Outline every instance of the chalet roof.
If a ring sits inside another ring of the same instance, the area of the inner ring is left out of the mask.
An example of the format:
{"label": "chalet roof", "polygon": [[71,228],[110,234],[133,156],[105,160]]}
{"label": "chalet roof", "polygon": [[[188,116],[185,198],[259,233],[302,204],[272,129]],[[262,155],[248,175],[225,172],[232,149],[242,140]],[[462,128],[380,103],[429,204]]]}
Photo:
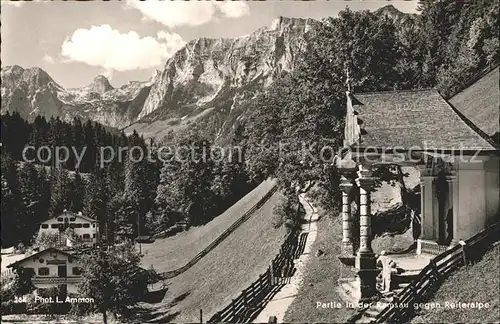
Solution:
{"label": "chalet roof", "polygon": [[405,90],[355,94],[351,95],[352,105],[359,127],[359,142],[356,146],[360,147],[393,148],[402,148],[406,149],[418,147],[425,149],[441,149],[445,150],[458,149],[466,149],[495,150],[494,146],[475,131],[460,117],[440,94],[434,89],[427,89],[423,90]]}
{"label": "chalet roof", "polygon": [[53,247],[50,247],[46,249],[38,252],[34,254],[28,256],[11,264],[8,265],[7,268],[10,268],[15,266],[23,262],[28,259],[36,257],[47,253],[54,252],[60,253],[65,255],[70,256],[76,259],[78,259],[78,257],[65,251],[61,250],[58,249]]}
{"label": "chalet roof", "polygon": [[78,217],[90,222],[98,222],[96,221],[98,220],[94,219],[69,211],[65,211],[53,217],[45,221],[47,221],[51,219],[56,219],[56,218],[65,216]]}
{"label": "chalet roof", "polygon": [[484,75],[468,87],[448,100],[452,105],[476,126],[486,134],[492,136],[500,131],[499,118],[500,120],[500,111],[499,104],[500,100],[499,79],[499,66]]}

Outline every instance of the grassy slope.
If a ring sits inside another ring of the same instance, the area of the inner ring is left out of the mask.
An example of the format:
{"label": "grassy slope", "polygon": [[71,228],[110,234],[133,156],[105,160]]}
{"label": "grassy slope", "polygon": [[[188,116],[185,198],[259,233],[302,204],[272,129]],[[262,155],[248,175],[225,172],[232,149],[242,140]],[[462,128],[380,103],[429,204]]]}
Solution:
{"label": "grassy slope", "polygon": [[153,244],[143,244],[142,249],[144,256],[142,262],[145,267],[153,265],[156,270],[162,272],[177,269],[185,264],[213,241],[238,219],[248,210],[256,204],[269,190],[273,186],[274,181],[268,180],[265,181],[223,213],[204,226],[194,227],[185,232],[178,233],[177,235],[163,239],[157,239]]}
{"label": "grassy slope", "polygon": [[304,280],[297,296],[288,309],[284,318],[284,322],[289,323],[309,323],[313,322],[334,323],[343,323],[350,315],[354,314],[353,310],[344,307],[337,309],[324,309],[315,307],[317,302],[342,302],[340,296],[336,293],[337,283],[341,273],[341,265],[336,256],[341,252],[342,228],[342,223],[341,218],[322,215],[318,225],[318,235],[311,250],[315,253],[318,249],[322,250],[325,254],[319,257],[313,256],[305,269]]}
{"label": "grassy slope", "polygon": [[[439,309],[435,308],[427,310],[422,310],[419,315],[412,319],[412,323],[469,323],[473,322],[480,323],[500,322],[500,293],[498,289],[500,285],[500,278],[498,274],[498,270],[500,265],[500,245],[497,245],[485,254],[482,260],[473,265],[462,268],[446,279],[428,303],[440,303],[443,307]],[[445,302],[485,303],[489,303],[489,307],[481,309],[463,308],[445,308]]]}
{"label": "grassy slope", "polygon": [[281,194],[277,193],[253,215],[253,216],[197,264],[181,275],[172,279],[168,292],[161,303],[156,305],[156,313],[163,314],[156,319],[160,321],[167,319],[176,323],[185,322],[199,322],[199,310],[203,309],[204,321],[230,303],[231,299],[236,297],[265,271],[277,253],[285,237],[285,231],[283,227],[276,229],[272,224],[273,207],[282,199]]}

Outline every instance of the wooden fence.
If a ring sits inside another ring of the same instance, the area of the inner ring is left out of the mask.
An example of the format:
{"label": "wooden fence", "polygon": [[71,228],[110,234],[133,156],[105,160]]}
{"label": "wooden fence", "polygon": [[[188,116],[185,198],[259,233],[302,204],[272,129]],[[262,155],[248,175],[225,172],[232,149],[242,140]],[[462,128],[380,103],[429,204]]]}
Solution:
{"label": "wooden fence", "polygon": [[186,271],[211,251],[238,228],[242,224],[250,218],[254,212],[261,208],[274,194],[277,190],[279,186],[274,185],[257,203],[235,222],[209,245],[199,253],[191,260],[183,266],[177,269],[170,271],[159,273],[159,279],[163,280],[172,278],[177,276],[181,274]]}
{"label": "wooden fence", "polygon": [[283,285],[285,280],[291,276],[293,269],[293,261],[295,257],[295,253],[299,245],[298,235],[297,231],[291,231],[288,235],[281,247],[280,251],[272,261],[266,272],[260,275],[258,279],[247,288],[241,292],[241,294],[222,310],[214,314],[206,323],[224,322],[239,323],[247,323],[257,316],[262,309],[266,300],[275,288]]}
{"label": "wooden fence", "polygon": [[[372,323],[380,323],[389,322],[400,323],[412,317],[415,312],[414,305],[425,301],[436,289],[444,278],[458,268],[480,259],[493,242],[498,241],[500,234],[500,223],[496,223],[470,238],[461,244],[457,245],[436,257],[420,272],[417,278],[400,292],[389,305],[379,313]],[[348,323],[353,323],[363,314],[356,314],[348,320]]]}

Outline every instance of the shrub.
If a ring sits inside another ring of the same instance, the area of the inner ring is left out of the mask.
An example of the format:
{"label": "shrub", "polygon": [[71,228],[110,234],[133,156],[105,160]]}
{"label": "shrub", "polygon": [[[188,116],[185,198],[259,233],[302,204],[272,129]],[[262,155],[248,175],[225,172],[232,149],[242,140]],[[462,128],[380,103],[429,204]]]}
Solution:
{"label": "shrub", "polygon": [[273,224],[275,228],[279,227],[284,224],[288,231],[291,231],[299,227],[301,214],[300,211],[300,204],[296,195],[291,194],[286,196],[287,197],[274,207],[273,212]]}

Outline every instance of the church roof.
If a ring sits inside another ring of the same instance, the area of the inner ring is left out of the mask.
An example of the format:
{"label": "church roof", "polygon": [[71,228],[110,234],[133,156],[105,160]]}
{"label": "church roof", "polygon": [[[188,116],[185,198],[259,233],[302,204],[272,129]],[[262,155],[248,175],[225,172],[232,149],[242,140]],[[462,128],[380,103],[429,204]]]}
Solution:
{"label": "church roof", "polygon": [[[413,148],[450,150],[454,149],[483,150],[495,150],[491,143],[476,132],[461,118],[441,95],[434,89],[426,89],[424,90],[403,90],[353,94],[348,102],[352,101],[352,108],[348,107],[356,117],[359,137],[355,146],[361,147],[390,148],[408,149]],[[354,144],[351,140],[349,144]]]}
{"label": "church roof", "polygon": [[499,79],[499,67],[497,67],[483,76],[465,89],[449,99],[449,102],[461,113],[483,132],[489,136],[492,136],[496,133],[500,132],[500,126],[499,122],[500,116],[500,111],[499,104],[500,100]]}

